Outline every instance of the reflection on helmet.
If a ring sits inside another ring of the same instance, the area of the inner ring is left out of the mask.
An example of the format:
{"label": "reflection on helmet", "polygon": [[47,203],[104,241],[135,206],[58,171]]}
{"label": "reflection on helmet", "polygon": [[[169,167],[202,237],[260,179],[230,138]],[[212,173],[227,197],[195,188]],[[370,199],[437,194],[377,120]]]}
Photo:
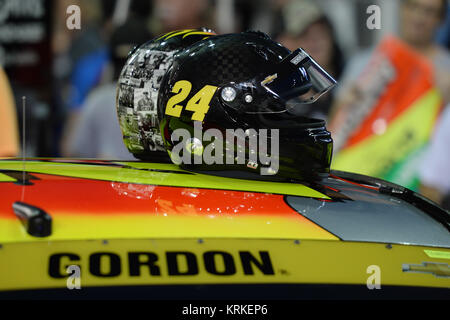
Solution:
{"label": "reflection on helmet", "polygon": [[159,128],[156,106],[158,101],[158,95],[162,79],[172,64],[174,54],[180,50],[198,41],[214,35],[213,31],[204,28],[200,29],[178,30],[154,39],[136,48],[131,52],[119,78],[117,90],[116,103],[117,112],[125,144],[129,151],[138,158],[144,159],[161,156],[166,154]]}
{"label": "reflection on helmet", "polygon": [[[314,101],[337,83],[301,48],[292,52],[260,32],[244,32],[237,34],[231,34],[209,37],[177,52],[173,57],[173,64],[162,81],[157,102],[158,117],[164,145],[173,161],[188,169],[200,170],[229,175],[236,171],[241,178],[244,172],[260,173],[259,169],[269,168],[269,161],[260,154],[275,155],[270,161],[278,161],[279,167],[275,172],[265,171],[282,178],[313,178],[320,174],[329,172],[332,153],[332,140],[323,120],[294,116],[289,111],[288,100],[300,96],[306,104]],[[216,161],[198,161],[198,153],[205,155],[207,151]],[[243,136],[235,136],[231,140],[224,134],[230,130],[242,132]],[[178,136],[177,129],[182,129],[191,134],[189,138]],[[202,136],[208,130],[215,133],[213,138]],[[189,158],[193,161],[179,161]],[[257,145],[251,143],[253,137]],[[261,157],[252,157],[258,153]],[[180,151],[180,144],[185,146]],[[244,140],[243,145],[238,139]]]}

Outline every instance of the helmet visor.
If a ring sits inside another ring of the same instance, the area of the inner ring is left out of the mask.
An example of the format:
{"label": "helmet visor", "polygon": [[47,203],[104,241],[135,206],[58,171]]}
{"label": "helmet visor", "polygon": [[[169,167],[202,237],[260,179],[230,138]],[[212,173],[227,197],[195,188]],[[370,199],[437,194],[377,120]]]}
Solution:
{"label": "helmet visor", "polygon": [[338,82],[332,77],[307,53],[303,49],[299,48],[282,60],[277,66],[275,71],[262,79],[261,84],[264,88],[282,99],[286,102],[294,98],[299,98],[301,103],[309,104],[313,103],[332,88]]}

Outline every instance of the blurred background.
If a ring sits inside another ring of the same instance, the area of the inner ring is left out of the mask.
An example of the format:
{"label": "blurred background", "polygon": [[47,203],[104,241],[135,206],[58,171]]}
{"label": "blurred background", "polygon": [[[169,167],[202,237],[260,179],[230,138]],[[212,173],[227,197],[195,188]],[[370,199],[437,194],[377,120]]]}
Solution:
{"label": "blurred background", "polygon": [[326,119],[334,136],[335,144],[335,168],[377,176],[419,190],[434,200],[446,206],[450,187],[450,114],[448,106],[450,99],[450,4],[446,0],[141,0],[1,0],[0,6],[0,157],[21,156],[23,97],[26,97],[26,157],[75,157],[113,159],[132,159],[124,147],[115,114],[115,82],[130,49],[163,33],[178,29],[207,27],[219,34],[249,30],[261,30],[292,50],[302,46],[339,82],[338,87],[314,104],[297,110],[297,114]]}

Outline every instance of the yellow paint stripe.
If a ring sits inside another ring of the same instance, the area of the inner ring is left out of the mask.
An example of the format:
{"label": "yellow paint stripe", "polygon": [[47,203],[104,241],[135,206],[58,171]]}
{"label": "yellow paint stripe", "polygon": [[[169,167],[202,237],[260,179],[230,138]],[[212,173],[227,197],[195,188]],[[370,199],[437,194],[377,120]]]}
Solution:
{"label": "yellow paint stripe", "polygon": [[177,30],[167,33],[164,34],[155,40],[156,41],[161,40],[161,39],[170,35],[178,31]]}
{"label": "yellow paint stripe", "polygon": [[14,182],[17,180],[9,176],[2,173],[0,173],[0,182]]}
{"label": "yellow paint stripe", "polygon": [[432,258],[441,259],[450,259],[450,252],[445,251],[429,250],[424,250],[428,257]]}
{"label": "yellow paint stripe", "polygon": [[207,32],[192,32],[185,34],[183,37],[183,39],[188,36],[193,35],[214,35],[213,33]]}
{"label": "yellow paint stripe", "polygon": [[188,30],[183,30],[179,32],[177,32],[168,36],[168,37],[164,39],[167,40],[175,36],[187,33],[195,29],[186,29]]}
{"label": "yellow paint stripe", "polygon": [[[115,164],[119,164],[125,166],[126,166],[137,169],[156,170],[167,170],[181,172],[186,172],[186,170],[184,170],[179,167],[172,164],[160,163],[135,162],[114,162]],[[1,161],[0,163],[0,168],[1,166]]]}
{"label": "yellow paint stripe", "polygon": [[[166,186],[228,190],[266,193],[290,195],[326,199],[330,199],[325,195],[300,183],[280,182],[273,182],[227,178],[203,174],[180,174],[169,172],[157,172],[110,166],[80,164],[27,161],[26,166],[27,172],[59,175],[76,178],[81,178],[120,182]],[[22,162],[18,161],[0,161],[0,169],[11,170],[22,170],[23,166]],[[176,165],[148,164],[148,169],[155,168],[159,169],[163,168],[173,171],[180,171]]]}
{"label": "yellow paint stripe", "polygon": [[291,217],[278,217],[274,215],[252,216],[238,216],[234,217],[213,215],[192,216],[170,215],[147,216],[142,214],[132,214],[95,216],[58,213],[58,217],[53,217],[52,227],[53,231],[50,237],[40,239],[28,235],[18,219],[0,219],[0,243],[69,240],[100,239],[120,239],[125,238],[129,239],[150,238],[187,238],[208,237],[237,238],[274,238],[278,239],[287,238],[332,240],[340,240],[333,235],[308,220],[298,219]]}

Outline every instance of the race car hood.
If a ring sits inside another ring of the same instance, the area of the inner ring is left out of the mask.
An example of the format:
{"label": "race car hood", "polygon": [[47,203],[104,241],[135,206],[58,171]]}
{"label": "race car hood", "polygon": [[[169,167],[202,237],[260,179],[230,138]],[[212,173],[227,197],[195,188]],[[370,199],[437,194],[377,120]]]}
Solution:
{"label": "race car hood", "polygon": [[[205,238],[292,239],[339,240],[415,244],[450,248],[450,238],[448,230],[448,213],[412,193],[408,193],[410,198],[404,196],[404,189],[378,180],[335,172],[321,181],[309,182],[274,182],[228,178],[185,171],[172,164],[159,163],[54,159],[42,159],[22,161],[17,159],[0,160],[0,243],[86,239]],[[18,211],[27,207],[40,209],[50,221],[50,231],[48,235],[37,236],[30,233],[29,227]]]}
{"label": "race car hood", "polygon": [[[2,196],[0,204],[0,243],[10,242],[35,241],[41,239],[29,235],[14,212],[13,203],[18,202],[42,209],[52,220],[52,233],[42,240],[102,239],[125,238],[163,238],[212,237],[277,238],[287,236],[316,239],[338,239],[336,237],[297,213],[284,202],[284,194],[328,199],[324,194],[306,186],[231,179],[196,174],[181,170],[174,165],[158,163],[57,160],[26,161],[6,160],[0,162],[0,192]],[[26,173],[23,181],[23,164]]]}
{"label": "race car hood", "polygon": [[[422,296],[424,288],[448,297],[448,291],[438,291],[449,287],[450,238],[448,228],[448,213],[408,190],[379,180],[341,172],[333,172],[319,181],[301,182],[274,182],[229,178],[184,171],[171,164],[159,163],[51,159],[19,160],[8,159],[0,161],[0,261],[0,298],[97,296],[142,297],[142,290],[146,290],[145,297],[171,297],[182,292],[190,298],[196,293],[201,297],[224,296],[224,290],[232,290],[234,298],[244,292],[253,297],[257,294],[272,298],[289,293],[290,297],[309,296],[315,287],[322,295],[333,290],[341,298],[345,287],[357,297],[374,292],[366,288],[368,273],[382,269],[383,293],[396,292],[402,294],[416,292]],[[83,296],[71,290],[74,270],[79,270]]]}

